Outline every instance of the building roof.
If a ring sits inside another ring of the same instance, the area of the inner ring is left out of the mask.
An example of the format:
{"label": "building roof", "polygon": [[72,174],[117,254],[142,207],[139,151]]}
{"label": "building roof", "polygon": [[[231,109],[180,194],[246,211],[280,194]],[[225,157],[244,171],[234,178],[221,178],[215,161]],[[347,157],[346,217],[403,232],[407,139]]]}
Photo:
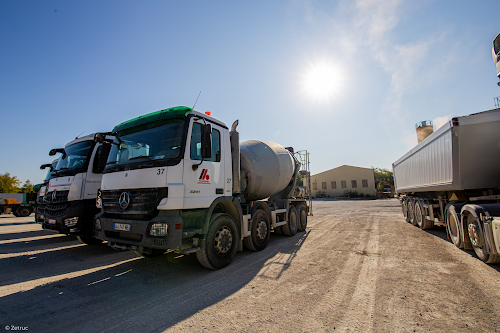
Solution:
{"label": "building roof", "polygon": [[374,170],[371,168],[367,168],[354,166],[346,165],[342,165],[342,166],[321,172],[317,174],[311,175],[311,177],[319,175],[335,170],[343,168],[354,168],[368,170]]}

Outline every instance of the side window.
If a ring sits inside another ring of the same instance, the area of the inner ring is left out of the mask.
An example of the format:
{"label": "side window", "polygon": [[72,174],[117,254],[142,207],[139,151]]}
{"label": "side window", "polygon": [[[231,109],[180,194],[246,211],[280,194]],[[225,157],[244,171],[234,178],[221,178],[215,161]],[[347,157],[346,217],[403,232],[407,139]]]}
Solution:
{"label": "side window", "polygon": [[[201,160],[201,123],[193,123],[191,139],[190,146],[190,156],[191,160]],[[220,132],[216,129],[212,128],[212,156],[204,161],[211,161],[220,162],[221,158],[220,139]]]}
{"label": "side window", "polygon": [[102,146],[101,144],[98,148],[94,158],[93,164],[92,171],[94,174],[102,173],[102,170],[99,170],[98,163],[99,165],[99,161],[101,154]]}

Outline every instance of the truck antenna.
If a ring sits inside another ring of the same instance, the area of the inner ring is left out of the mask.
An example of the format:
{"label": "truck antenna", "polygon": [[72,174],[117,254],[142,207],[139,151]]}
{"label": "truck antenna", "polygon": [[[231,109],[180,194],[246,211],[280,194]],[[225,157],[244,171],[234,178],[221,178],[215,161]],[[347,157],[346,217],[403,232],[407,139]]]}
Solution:
{"label": "truck antenna", "polygon": [[192,108],[193,110],[194,108],[201,93],[201,91],[200,91],[198,96]]}
{"label": "truck antenna", "polygon": [[78,139],[85,131],[83,131],[74,139]]}

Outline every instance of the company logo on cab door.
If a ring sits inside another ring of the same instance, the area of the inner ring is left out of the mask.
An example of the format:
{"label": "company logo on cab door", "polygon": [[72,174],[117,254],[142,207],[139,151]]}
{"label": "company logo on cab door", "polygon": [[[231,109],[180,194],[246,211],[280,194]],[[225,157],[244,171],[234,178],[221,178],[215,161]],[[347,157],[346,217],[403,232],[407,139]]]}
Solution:
{"label": "company logo on cab door", "polygon": [[203,169],[201,172],[198,182],[198,184],[210,184],[210,178],[208,174],[208,169]]}

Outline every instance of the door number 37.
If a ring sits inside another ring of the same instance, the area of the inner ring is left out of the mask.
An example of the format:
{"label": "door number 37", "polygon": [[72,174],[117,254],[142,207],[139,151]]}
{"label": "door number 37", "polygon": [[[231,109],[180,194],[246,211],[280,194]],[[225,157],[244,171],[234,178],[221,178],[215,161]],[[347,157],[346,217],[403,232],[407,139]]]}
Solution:
{"label": "door number 37", "polygon": [[161,175],[164,174],[165,169],[163,168],[159,169],[157,169],[157,175]]}

